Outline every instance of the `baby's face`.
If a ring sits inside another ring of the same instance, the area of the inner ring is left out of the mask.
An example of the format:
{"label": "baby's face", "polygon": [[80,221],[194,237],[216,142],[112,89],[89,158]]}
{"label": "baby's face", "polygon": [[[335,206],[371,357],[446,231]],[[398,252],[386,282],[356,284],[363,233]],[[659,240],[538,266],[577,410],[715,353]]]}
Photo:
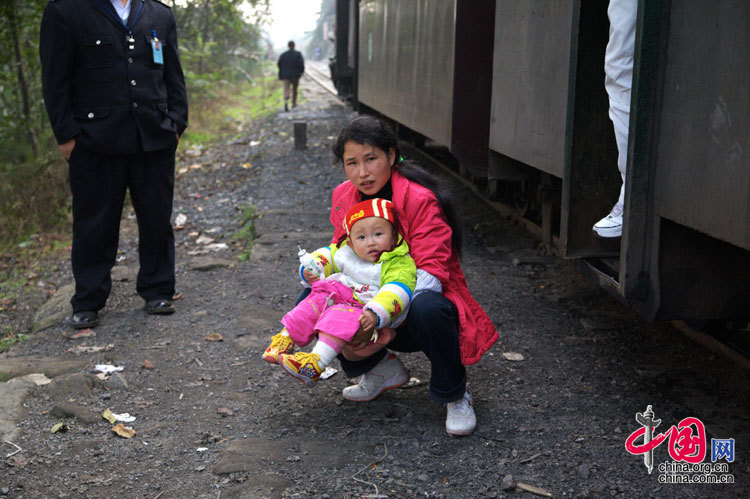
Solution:
{"label": "baby's face", "polygon": [[369,217],[356,222],[352,227],[350,233],[350,242],[355,253],[362,259],[371,262],[376,262],[382,253],[391,250],[395,242],[395,236],[393,228],[390,222],[382,218],[374,217]]}

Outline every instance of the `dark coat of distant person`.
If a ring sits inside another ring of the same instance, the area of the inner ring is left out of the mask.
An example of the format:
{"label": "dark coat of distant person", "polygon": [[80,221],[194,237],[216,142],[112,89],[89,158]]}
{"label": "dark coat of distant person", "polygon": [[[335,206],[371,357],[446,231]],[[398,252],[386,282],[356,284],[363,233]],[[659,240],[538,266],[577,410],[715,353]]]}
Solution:
{"label": "dark coat of distant person", "polygon": [[298,51],[294,49],[290,49],[281,54],[278,61],[279,75],[279,80],[299,78],[304,72],[304,60],[302,54]]}

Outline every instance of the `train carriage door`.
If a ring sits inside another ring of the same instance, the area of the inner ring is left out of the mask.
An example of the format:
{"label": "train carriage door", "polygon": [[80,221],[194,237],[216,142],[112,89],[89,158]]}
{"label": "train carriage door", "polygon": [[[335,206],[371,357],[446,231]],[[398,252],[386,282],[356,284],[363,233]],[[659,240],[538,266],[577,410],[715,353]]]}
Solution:
{"label": "train carriage door", "polygon": [[[595,236],[591,227],[601,218],[608,213],[617,200],[621,183],[620,173],[617,167],[617,149],[612,122],[609,116],[609,100],[605,87],[604,59],[609,36],[609,24],[607,16],[608,2],[582,2],[576,2],[570,48],[570,69],[571,87],[568,97],[568,128],[566,134],[567,146],[564,164],[560,238],[561,253],[567,258],[604,257],[616,257],[620,248],[620,238],[602,239]],[[607,273],[616,287],[618,268],[617,259],[600,262],[609,268]]]}

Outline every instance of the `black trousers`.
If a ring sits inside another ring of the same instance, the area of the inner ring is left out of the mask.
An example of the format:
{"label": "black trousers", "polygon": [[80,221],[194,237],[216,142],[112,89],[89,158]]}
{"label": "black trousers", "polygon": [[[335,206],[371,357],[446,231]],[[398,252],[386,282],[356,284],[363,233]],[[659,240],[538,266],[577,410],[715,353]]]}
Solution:
{"label": "black trousers", "polygon": [[75,147],[69,161],[69,176],[73,202],[73,227],[72,266],[77,288],[71,302],[74,312],[99,310],[104,307],[111,290],[110,270],[114,265],[118,246],[120,222],[126,189],[129,189],[138,224],[139,234],[138,254],[140,266],[136,284],[138,294],[146,300],[172,298],[175,290],[175,258],[174,237],[170,221],[172,209],[174,181],[175,147],[129,155],[104,155]]}
{"label": "black trousers", "polygon": [[[431,291],[424,291],[416,295],[411,302],[406,320],[397,330],[397,334],[387,348],[399,352],[424,352],[431,364],[430,385],[430,398],[439,403],[446,403],[458,400],[462,397],[466,389],[466,370],[461,361],[459,343],[457,311],[455,305],[441,294]],[[367,359],[356,361],[349,361],[339,354],[338,358],[347,377],[352,378],[368,372],[386,356],[388,350],[382,349]],[[303,291],[300,300],[309,293],[308,289]]]}

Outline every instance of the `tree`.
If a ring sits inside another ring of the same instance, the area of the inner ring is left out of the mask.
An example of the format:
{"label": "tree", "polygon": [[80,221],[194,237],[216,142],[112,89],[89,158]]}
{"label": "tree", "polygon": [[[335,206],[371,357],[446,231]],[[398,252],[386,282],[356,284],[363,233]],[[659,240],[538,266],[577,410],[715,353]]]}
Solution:
{"label": "tree", "polygon": [[6,146],[0,156],[23,154],[24,148],[17,145],[19,140],[27,144],[27,150],[35,157],[39,152],[39,137],[45,116],[42,107],[40,81],[40,67],[37,50],[38,42],[38,27],[43,9],[46,4],[45,0],[4,0],[0,9],[0,38],[4,40],[3,45],[12,47],[11,51],[3,51],[0,55],[0,113],[3,117],[0,127],[0,145]]}
{"label": "tree", "polygon": [[[269,0],[195,0],[181,7],[175,6],[175,15],[177,19],[183,64],[187,70],[197,75],[213,74],[223,77],[230,77],[239,60],[247,60],[260,49],[260,32],[258,25],[267,14]],[[247,20],[243,12],[253,11],[255,19]]]}

